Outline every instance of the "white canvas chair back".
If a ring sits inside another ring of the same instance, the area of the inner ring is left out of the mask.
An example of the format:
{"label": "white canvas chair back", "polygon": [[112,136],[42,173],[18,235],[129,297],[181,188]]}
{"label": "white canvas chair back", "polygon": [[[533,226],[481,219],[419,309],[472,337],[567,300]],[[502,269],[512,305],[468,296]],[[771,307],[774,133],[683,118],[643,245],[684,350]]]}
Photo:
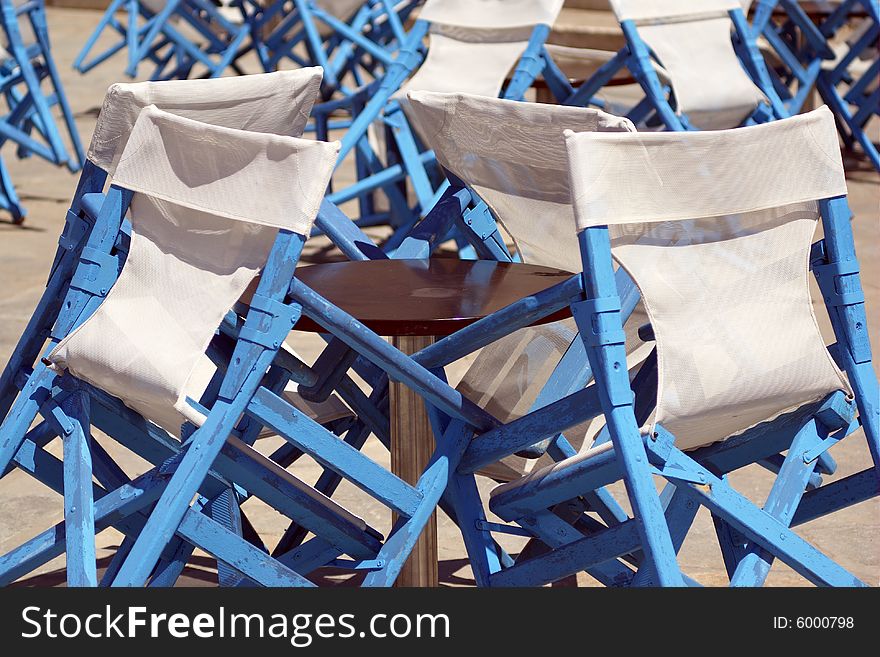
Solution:
{"label": "white canvas chair back", "polygon": [[431,23],[428,54],[421,67],[395,96],[402,99],[411,91],[460,92],[493,97],[498,96],[506,77],[526,48],[533,28],[540,24],[552,25],[562,6],[564,0],[427,0],[418,17]]}
{"label": "white canvas chair back", "polygon": [[742,8],[741,0],[610,0],[618,21],[633,20],[638,26],[639,35],[656,55],[675,92],[677,114],[685,113],[696,127],[703,129],[720,129],[738,127],[766,97],[745,72],[733,47],[731,39],[732,23],[727,12]]}
{"label": "white canvas chair back", "polygon": [[[563,136],[565,130],[635,131],[631,121],[593,109],[526,103],[460,94],[413,92],[409,95],[412,117],[442,165],[471,186],[489,206],[511,239],[524,262],[576,272],[581,268],[577,246],[570,238],[573,215],[567,170],[568,165]],[[572,320],[524,329],[483,348],[459,385],[461,392],[504,422],[526,414],[553,370],[577,334]],[[518,476],[530,463],[511,457],[488,473],[502,479]],[[573,431],[571,441],[580,442]]]}
{"label": "white canvas chair back", "polygon": [[320,86],[323,72],[319,66],[297,70],[227,78],[112,84],[106,94],[87,155],[88,159],[112,175],[136,120],[144,107],[151,105],[168,112],[208,124],[248,131],[298,137],[302,135]]}
{"label": "white canvas chair back", "polygon": [[805,115],[754,127],[714,132],[605,135],[601,133],[567,133],[577,228],[609,225],[614,259],[631,274],[638,285],[656,337],[659,380],[655,421],[673,433],[678,447],[688,449],[725,439],[799,405],[849,387],[828,353],[813,314],[808,283],[810,246],[819,215],[817,200],[847,194],[833,114],[826,107]]}
{"label": "white canvas chair back", "polygon": [[185,418],[200,425],[204,417],[187,403],[187,398],[199,400],[216,369],[204,353],[222,319],[264,265],[279,227],[308,236],[335,162],[339,143],[327,143],[213,126],[170,114],[150,105],[139,114],[117,167],[114,184],[135,192],[130,208],[132,235],[130,252],[120,277],[96,312],[61,342],[48,357],[57,369],[64,369],[114,395],[152,421],[176,435]]}

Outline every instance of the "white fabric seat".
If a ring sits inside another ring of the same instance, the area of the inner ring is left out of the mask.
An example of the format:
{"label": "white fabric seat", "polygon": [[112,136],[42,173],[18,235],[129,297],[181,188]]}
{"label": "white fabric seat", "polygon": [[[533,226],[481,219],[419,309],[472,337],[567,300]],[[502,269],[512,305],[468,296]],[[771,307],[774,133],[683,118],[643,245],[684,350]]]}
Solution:
{"label": "white fabric seat", "polygon": [[175,435],[184,419],[199,424],[205,419],[187,400],[199,400],[216,369],[204,353],[224,315],[234,305],[265,262],[279,227],[308,236],[335,161],[339,145],[215,126],[170,114],[151,106],[141,111],[115,170],[114,183],[135,192],[130,208],[132,231],[130,253],[117,282],[94,314],[58,344],[49,357],[56,368],[66,370],[121,399],[124,403]]}
{"label": "white fabric seat", "polygon": [[430,22],[428,55],[418,70],[393,97],[404,101],[409,91],[458,92],[497,97],[508,74],[518,61],[526,47],[533,28],[540,24],[552,25],[562,6],[562,0],[428,0],[419,15],[419,19]]}
{"label": "white fabric seat", "polygon": [[[588,133],[568,139],[578,230],[595,225],[611,224],[613,256],[638,284],[657,340],[659,387],[655,421],[676,435],[676,445],[687,450],[727,438],[790,409],[849,387],[824,345],[811,304],[808,280],[809,249],[819,216],[815,200],[847,194],[833,117],[827,107],[783,123],[697,135],[682,140],[667,134],[641,134],[635,139],[601,140]],[[628,181],[647,181],[641,186]]]}
{"label": "white fabric seat", "polygon": [[[817,200],[847,194],[833,114],[825,107],[808,114],[764,125],[720,132],[615,135],[566,133],[578,230],[609,224],[614,258],[632,275],[640,289],[657,339],[658,369],[657,411],[641,431],[652,432],[657,423],[674,434],[676,447],[689,451],[740,434],[753,426],[839,390],[852,393],[825,346],[811,305],[808,276],[809,253],[818,218]],[[491,497],[508,496],[553,474],[606,453],[612,447],[610,441],[494,489]],[[633,187],[631,180],[649,181]]]}
{"label": "white fabric seat", "polygon": [[[572,210],[563,137],[564,129],[611,131],[634,131],[632,122],[594,109],[524,103],[460,94],[413,92],[409,96],[413,119],[443,166],[469,184],[489,206],[525,262],[576,272],[581,268],[576,242],[571,239]],[[558,362],[577,334],[572,319],[523,329],[482,349],[460,382],[457,389],[505,423],[528,412]],[[497,479],[511,479],[533,466],[536,462],[512,456],[482,472]],[[580,446],[587,428],[574,429],[566,438]],[[632,350],[637,345],[633,335]]]}
{"label": "white fabric seat", "polygon": [[610,0],[613,9],[619,21],[631,20],[638,26],[639,35],[653,52],[666,72],[675,95],[675,109],[678,114],[686,114],[693,125],[701,129],[713,130],[737,127],[767,98],[754,83],[744,69],[733,47],[731,36],[733,25],[727,12],[743,8],[740,0],[702,0],[699,4],[688,0]]}

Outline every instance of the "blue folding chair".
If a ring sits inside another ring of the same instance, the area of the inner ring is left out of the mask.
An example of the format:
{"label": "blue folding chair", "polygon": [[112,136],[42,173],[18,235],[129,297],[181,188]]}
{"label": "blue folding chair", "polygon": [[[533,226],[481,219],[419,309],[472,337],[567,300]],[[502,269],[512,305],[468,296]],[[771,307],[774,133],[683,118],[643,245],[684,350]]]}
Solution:
{"label": "blue folding chair", "polygon": [[[138,534],[138,514],[158,496],[181,451],[164,431],[143,421],[133,407],[176,434],[187,416],[200,423],[197,407],[171,401],[161,390],[182,372],[187,385],[210,388],[205,397],[224,393],[210,385],[224,377],[200,368],[214,369],[204,353],[194,365],[187,357],[173,366],[179,374],[156,375],[165,365],[147,362],[134,368],[130,350],[119,367],[110,364],[107,339],[127,352],[126,342],[158,330],[164,334],[163,350],[189,349],[197,332],[207,344],[225,311],[217,309],[236,300],[268,256],[280,225],[294,225],[307,232],[309,207],[316,209],[332,166],[335,146],[292,138],[220,128],[174,116],[150,106],[141,113],[117,167],[115,180],[144,191],[134,192],[114,184],[109,191],[78,267],[84,282],[97,273],[96,285],[113,285],[113,293],[105,296],[93,288],[70,287],[56,325],[66,335],[44,362],[56,359],[68,374],[60,377],[41,363],[28,382],[35,395],[19,398],[1,430],[6,444],[11,432],[28,431],[21,414],[37,397],[45,420],[21,442],[25,452],[43,449],[37,444],[50,434],[63,436],[66,451],[61,471],[40,452],[38,476],[58,486],[57,475],[62,474],[66,520],[60,533],[55,529],[29,543],[0,559],[5,582],[67,545],[68,580],[71,585],[95,584],[94,530],[111,522],[130,534]],[[365,524],[318,495],[239,440],[231,467],[245,470],[234,477],[282,510],[295,506],[294,517],[324,522],[323,532],[355,555],[379,548],[376,536]],[[259,583],[301,584],[303,579],[281,566],[268,570],[254,560],[262,551],[211,518],[231,514],[237,494],[227,480],[212,475],[207,483],[205,517],[196,519],[203,529],[191,528],[200,538],[180,534]],[[171,452],[164,469],[155,469],[131,483],[119,468],[98,457],[94,473],[103,488],[92,488],[92,456],[103,457],[103,451],[90,441],[89,428],[93,423],[116,437],[141,441],[148,452]],[[312,170],[315,177],[292,189],[278,184],[255,201],[253,178]],[[125,255],[111,250],[129,208],[132,216],[131,256],[115,284],[113,279]],[[268,266],[250,306],[271,302],[264,291],[275,271]],[[290,256],[291,233],[282,230],[272,257],[278,259]],[[169,288],[137,265],[160,269],[178,284]],[[151,304],[156,323],[146,322],[131,302]],[[191,296],[178,294],[185,285],[207,294],[199,308]],[[89,386],[85,380],[100,381],[130,407]],[[266,225],[242,220],[243,213],[254,213],[254,202]],[[90,359],[90,335],[99,339],[102,355]],[[28,471],[36,462],[19,454],[16,463]],[[243,330],[244,345],[249,337],[250,325]],[[171,564],[180,548],[171,546]],[[195,326],[207,320],[204,332]],[[168,325],[172,315],[182,321]]]}
{"label": "blue folding chair", "polygon": [[[15,398],[25,386],[30,371],[38,364],[45,340],[57,342],[61,336],[52,334],[67,289],[71,284],[82,250],[92,231],[104,197],[102,193],[108,176],[113,174],[139,111],[148,104],[171,109],[183,116],[227,127],[248,127],[253,131],[301,136],[320,84],[321,69],[303,70],[208,81],[119,84],[111,86],[105,98],[83,171],[66,217],[46,289],[0,377],[0,417],[6,417]],[[111,246],[123,252],[127,247],[127,238],[123,237]]]}
{"label": "blue folding chair", "polygon": [[[220,6],[208,0],[114,0],[108,7],[95,29],[74,61],[73,67],[81,73],[85,73],[124,49],[127,53],[126,75],[136,78],[141,61],[151,61],[155,66],[150,76],[151,80],[185,79],[191,77],[218,77],[233,64],[236,56],[245,45],[250,35],[250,27],[242,4]],[[108,29],[117,32],[121,37],[113,45],[89,59],[92,50],[103,33]],[[121,11],[125,11],[126,19],[123,23],[116,16]]]}
{"label": "blue folding chair", "polygon": [[[83,150],[76,127],[72,111],[68,102],[52,55],[44,5],[41,0],[18,1],[5,0],[2,4],[5,58],[0,63],[2,74],[0,88],[10,108],[10,114],[4,118],[10,129],[4,131],[4,137],[18,143],[20,158],[35,153],[56,164],[66,164],[72,172],[79,171],[84,160]],[[64,129],[71,148],[67,148],[51,111],[55,105],[59,108]],[[35,128],[43,138],[46,145],[27,138]],[[47,94],[40,87],[43,80],[49,80],[50,90]]]}
{"label": "blue folding chair", "polygon": [[[143,110],[128,142],[80,267],[93,274],[116,273],[118,253],[96,263],[93,253],[103,252],[113,243],[129,206],[132,214],[131,255],[106,299],[94,290],[71,289],[58,323],[70,330],[46,358],[59,373],[42,366],[31,376],[32,395],[18,401],[0,431],[4,443],[15,433],[26,454],[34,443],[21,414],[38,397],[51,429],[64,435],[71,457],[65,460],[66,521],[63,527],[48,531],[55,550],[61,536],[67,536],[69,582],[73,585],[94,584],[93,531],[111,521],[139,535],[113,578],[116,584],[145,580],[175,532],[221,559],[252,580],[264,584],[308,585],[300,575],[344,552],[370,571],[368,584],[391,584],[445,486],[446,456],[461,450],[467,434],[458,421],[417,488],[404,484],[272,393],[273,365],[281,342],[299,317],[300,305],[285,301],[289,286],[317,318],[345,336],[398,378],[412,383],[444,411],[485,427],[493,421],[379,338],[290,279],[331,170],[337,145],[266,136],[212,127],[149,108]],[[282,564],[188,510],[193,497],[183,490],[217,483],[212,467],[249,491],[255,491],[317,535]],[[403,516],[392,537],[380,548],[377,533],[276,466],[253,457],[246,441],[265,424],[368,491]],[[87,429],[92,422],[118,438],[126,432],[134,440],[156,429],[88,382],[98,383],[132,408],[173,432],[176,418],[192,420],[182,431],[186,449],[150,473],[113,491],[105,488],[93,506],[90,468]],[[232,350],[214,375],[185,359],[132,363],[131,340],[145,345],[161,334],[165,354],[183,347],[204,364],[207,357],[198,354],[224,316],[219,309],[233,304],[263,261],[267,261]],[[312,177],[295,187],[274,185],[279,197],[261,197],[254,209],[254,177],[262,179],[271,172],[309,171]],[[46,537],[41,537],[0,560],[5,577],[47,555]],[[144,322],[142,312],[120,321],[130,299],[151,299],[156,322]],[[182,391],[175,403],[168,394],[176,379],[203,389],[197,402]],[[188,285],[203,293],[207,280],[213,280],[202,304],[180,291]],[[242,219],[245,213],[257,212],[270,229],[257,230]],[[134,517],[162,493],[146,525]],[[224,156],[204,158],[198,153],[206,140]],[[165,277],[150,276],[138,263],[164,269]],[[207,221],[214,226],[214,244],[205,244]],[[226,446],[230,431],[237,437],[231,453]],[[107,352],[107,343],[120,346],[119,355]],[[244,410],[254,421],[238,422]],[[103,421],[99,406],[113,413]],[[127,363],[112,362],[124,352]],[[271,228],[294,223],[293,230]]]}
{"label": "blue folding chair", "polygon": [[[625,567],[617,585],[695,584],[679,568],[675,557],[701,504],[712,512],[732,586],[761,585],[777,557],[813,583],[848,586],[862,582],[798,535],[790,528],[879,494],[880,450],[878,435],[878,382],[871,363],[864,308],[846,201],[846,186],[831,112],[826,108],[807,115],[746,129],[697,133],[691,135],[567,133],[585,295],[571,306],[597,383],[519,420],[522,431],[541,435],[561,431],[588,413],[605,413],[610,439],[554,465],[494,489],[488,508],[512,525],[462,524],[474,569],[489,586],[523,586],[551,582],[578,572],[615,563]],[[643,338],[656,341],[655,351],[631,380],[626,371],[621,299],[615,282],[614,259],[633,277],[643,296],[651,325]],[[873,463],[866,470],[821,486],[821,455],[861,427],[867,439]],[[622,478],[632,503],[633,518],[613,525],[583,514],[582,495]],[[732,488],[727,473],[770,459],[779,473],[762,508]],[[522,558],[508,568],[499,562],[488,541],[490,531],[523,532],[546,543],[548,553]],[[827,351],[813,314],[805,272],[810,265],[819,282],[838,342]],[[492,431],[475,439],[462,459],[458,473],[464,476],[480,464],[481,441],[499,439]],[[810,247],[818,219],[822,220],[825,239]],[[669,482],[659,495],[651,475]]]}
{"label": "blue folding chair", "polygon": [[266,71],[276,70],[279,64],[288,60],[299,66],[320,65],[325,71],[323,92],[325,101],[338,91],[348,95],[369,81],[381,76],[394,59],[394,54],[407,37],[404,25],[421,0],[280,0],[264,6],[254,3],[253,11],[249,12],[256,52]]}
{"label": "blue folding chair", "polygon": [[[485,0],[465,3],[454,0],[428,0],[385,75],[349,97],[315,106],[317,138],[326,139],[331,117],[343,107],[355,116],[344,138],[338,165],[353,153],[358,181],[342,189],[334,189],[327,198],[338,205],[357,198],[359,206],[358,221],[360,226],[389,223],[399,230],[384,247],[390,251],[397,247],[409,230],[437,201],[444,185],[433,164],[434,155],[421,144],[406,118],[405,94],[411,90],[458,91],[498,97],[508,74],[514,72],[504,96],[520,99],[542,70],[541,49],[562,3],[557,0],[544,0],[540,2]],[[387,198],[389,210],[377,209],[372,201],[375,192],[380,192]],[[475,61],[481,62],[479,69],[470,65]]]}
{"label": "blue folding chair", "polygon": [[803,107],[809,95],[813,91],[824,60],[833,59],[834,54],[821,31],[799,3],[793,0],[759,0],[754,3],[752,26],[753,34],[771,63],[767,68],[775,88],[790,115],[797,114]]}
{"label": "blue folding chair", "polygon": [[[53,345],[62,336],[56,322],[60,308],[71,284],[70,274],[90,234],[103,198],[101,191],[107,172],[114,171],[138,110],[150,100],[172,108],[182,115],[195,116],[226,125],[247,125],[257,130],[301,134],[320,83],[320,69],[308,70],[213,81],[149,83],[113,86],[107,96],[90,150],[90,159],[74,200],[47,290],[3,374],[3,392],[4,416],[19,389],[29,385],[28,375],[48,334]],[[314,403],[304,402],[282,381],[278,390],[316,420],[338,426],[341,432],[350,424],[350,411],[333,396]],[[160,463],[175,453],[162,431],[154,431],[153,435],[123,443],[148,461]],[[286,367],[309,380],[306,367],[297,361],[293,354],[284,352]],[[119,255],[127,252],[130,229],[125,223],[119,238],[112,246]],[[104,468],[119,470],[104,451],[95,456],[105,462]],[[186,562],[187,554],[181,553],[174,564],[178,572]],[[57,479],[45,482],[59,490]],[[166,569],[165,583],[174,582]],[[45,434],[43,443],[53,440],[53,435]],[[293,460],[298,455],[288,454],[284,457]],[[355,409],[359,400],[355,399],[351,404]],[[113,276],[105,281],[109,288]]]}
{"label": "blue folding chair", "polygon": [[623,70],[628,70],[642,88],[645,97],[629,109],[626,115],[637,124],[661,125],[670,130],[721,129],[764,122],[789,116],[772,83],[764,61],[738,0],[715,0],[700,2],[699,6],[672,0],[612,0],[611,4],[623,30],[627,45],[600,67],[592,77],[575,89],[558,75],[554,75],[557,101],[563,104],[605,106],[596,94]]}
{"label": "blue folding chair", "polygon": [[[877,81],[880,76],[880,58],[878,54],[878,40],[880,36],[880,11],[876,2],[869,0],[846,0],[821,24],[820,29],[825,38],[838,42],[839,48],[834,59],[825,63],[817,81],[817,88],[825,101],[833,110],[838,120],[838,129],[848,148],[853,148],[857,142],[874,167],[880,172],[880,151],[867,130],[868,123],[880,114],[880,91]],[[853,33],[842,39],[850,12],[863,12]]]}

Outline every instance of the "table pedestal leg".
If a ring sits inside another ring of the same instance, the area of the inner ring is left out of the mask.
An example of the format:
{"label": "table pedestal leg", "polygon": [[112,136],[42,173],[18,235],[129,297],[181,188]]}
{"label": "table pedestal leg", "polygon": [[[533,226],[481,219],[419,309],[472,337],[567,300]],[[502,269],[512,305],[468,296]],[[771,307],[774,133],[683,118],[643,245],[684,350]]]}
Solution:
{"label": "table pedestal leg", "polygon": [[[416,484],[434,450],[435,443],[423,399],[408,387],[399,383],[391,382],[390,387],[391,442],[391,471],[409,484]],[[438,558],[436,513],[430,519],[396,581],[396,585],[402,587],[436,587],[438,583]],[[434,343],[433,337],[413,336],[397,336],[392,339],[393,346],[410,355]]]}

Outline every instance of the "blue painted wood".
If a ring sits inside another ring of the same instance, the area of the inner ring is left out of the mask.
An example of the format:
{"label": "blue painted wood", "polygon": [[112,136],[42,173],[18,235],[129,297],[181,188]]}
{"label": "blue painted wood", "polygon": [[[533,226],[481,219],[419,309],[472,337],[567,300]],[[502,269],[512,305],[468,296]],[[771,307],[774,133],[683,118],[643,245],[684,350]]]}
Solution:
{"label": "blue painted wood", "polygon": [[[314,537],[296,548],[278,557],[278,562],[300,574],[308,574],[320,567],[327,565],[340,554],[340,550],[320,537]],[[237,586],[247,586],[248,582],[244,581]]]}
{"label": "blue painted wood", "polygon": [[463,474],[473,473],[505,456],[527,447],[544,438],[556,435],[566,429],[597,416],[602,412],[597,386],[590,386],[499,427],[481,434],[471,443],[459,468],[459,472]]}
{"label": "blue painted wood", "polygon": [[[757,507],[746,498],[732,489],[727,482],[701,466],[686,454],[672,448],[667,454],[654,452],[654,456],[664,459],[663,475],[674,483],[682,485],[683,489],[711,511],[728,522],[747,538],[773,554],[811,582],[822,585],[843,586],[863,586],[864,584],[842,567],[791,531],[788,526]],[[654,441],[648,441],[648,448],[654,450]],[[670,446],[667,433],[663,442]],[[665,433],[660,426],[657,431]]]}
{"label": "blue painted wood", "polygon": [[519,586],[533,586],[550,581],[555,581],[619,557],[628,552],[639,543],[638,522],[631,520],[597,534],[560,547],[540,557],[520,563],[491,575],[490,582],[492,586],[512,587]]}
{"label": "blue painted wood", "polygon": [[[620,313],[620,302],[614,277],[609,236],[607,226],[582,230],[578,236],[584,271],[585,302],[578,302],[571,307],[581,335],[585,343],[614,448],[623,468],[623,479],[643,543],[643,550],[656,572],[659,584],[665,586],[682,586],[683,582],[661,505],[654,486],[634,413],[633,398],[626,366],[625,338]],[[596,300],[611,299],[614,310],[603,310]]]}
{"label": "blue painted wood", "polygon": [[873,368],[866,313],[852,231],[849,221],[851,214],[844,196],[820,201],[820,210],[825,234],[824,249],[826,266],[832,266],[826,277],[814,266],[814,270],[820,283],[838,343],[846,347],[837,350],[854,392],[861,420],[876,469],[880,479],[880,386]]}
{"label": "blue painted wood", "polygon": [[[554,512],[545,510],[517,521],[546,545],[555,550],[581,541],[585,535],[596,536],[608,529],[600,523],[595,526],[585,530],[582,521],[578,523],[579,528],[564,520]],[[563,576],[568,576],[583,570],[603,585],[617,587],[626,586],[631,583],[634,573],[632,569],[621,560],[617,560],[617,556],[631,558],[629,553],[635,550],[626,549],[625,554],[617,555],[613,558],[596,562],[592,556],[586,556],[583,564],[576,562],[570,563],[567,568],[572,571]],[[554,558],[543,555],[524,558],[525,549],[517,559],[517,564],[535,562],[532,567],[535,571],[533,585],[553,582],[560,578],[545,579],[539,573],[540,569],[539,564],[542,558],[546,558],[548,562],[554,562]]]}
{"label": "blue painted wood", "polygon": [[275,560],[267,559],[264,553],[217,523],[211,523],[207,516],[197,513],[187,513],[180,524],[180,531],[184,534],[198,534],[201,547],[263,586],[301,586],[310,587],[314,585],[306,579]]}
{"label": "blue painted wood", "polygon": [[412,360],[423,367],[430,368],[444,366],[494,342],[520,328],[526,327],[547,316],[569,305],[582,296],[581,278],[574,275],[571,279],[516,302],[486,317],[481,319],[449,336],[443,338],[412,356]]}
{"label": "blue painted wood", "polygon": [[[822,442],[824,432],[822,427],[815,419],[805,425],[795,437],[762,510],[786,525],[790,525],[791,520],[800,502],[815,467],[815,459],[807,460],[803,456]],[[746,546],[746,553],[740,561],[731,580],[731,586],[737,587],[762,585],[769,573],[774,558],[772,553],[755,546]]]}
{"label": "blue painted wood", "polygon": [[248,406],[246,412],[315,459],[325,467],[333,470],[399,514],[410,518],[421,503],[421,497],[415,489],[327,430],[281,398],[264,389],[259,389]]}
{"label": "blue painted wood", "polygon": [[[373,535],[337,516],[308,490],[307,486],[279,467],[273,464],[234,439],[230,439],[224,447],[200,489],[202,493],[210,497],[218,495],[229,485],[228,481],[219,478],[219,472],[236,482],[274,508],[297,522],[317,531],[341,547],[341,551],[370,557],[379,549],[379,543]],[[92,418],[95,425],[150,462],[159,464],[180,452],[180,446],[163,431],[146,422],[137,414],[100,391],[90,389],[93,396]]]}
{"label": "blue painted wood", "polygon": [[[672,484],[666,484],[661,495],[665,508],[664,512],[675,551],[679,553],[699,509],[699,504]],[[631,586],[656,586],[658,581],[649,561],[642,566],[632,579]],[[688,577],[683,574],[687,584],[692,585]]]}
{"label": "blue painted wood", "polygon": [[649,49],[638,33],[638,29],[633,21],[624,19],[621,23],[621,28],[627,41],[630,55],[627,61],[627,67],[642,87],[658,115],[669,130],[678,131],[684,130],[683,124],[670,105],[663,87],[657,75],[652,62]]}
{"label": "blue painted wood", "polygon": [[449,480],[446,495],[455,511],[455,519],[463,538],[476,584],[482,587],[488,586],[490,576],[500,570],[502,566],[498,550],[489,530],[481,527],[479,523],[487,521],[473,475],[462,475],[453,473]]}
{"label": "blue painted wood", "polygon": [[852,80],[850,66],[854,59],[876,48],[876,42],[880,29],[880,13],[875,0],[846,0],[823,23],[820,28],[825,38],[829,40],[845,25],[849,10],[862,9],[867,12],[870,24],[864,34],[853,43],[849,44],[849,52],[834,62],[834,66],[821,70],[815,85],[823,99],[835,113],[838,121],[838,128],[845,143],[850,147],[858,143],[876,170],[880,170],[880,153],[866,129],[868,121],[880,112],[880,92],[865,93],[866,88],[876,79],[877,67],[870,67],[859,80]]}
{"label": "blue painted wood", "polygon": [[333,305],[299,281],[295,279],[290,284],[290,296],[301,304],[305,313],[314,321],[331,331],[351,347],[387,371],[393,377],[403,382],[449,415],[464,419],[477,428],[489,428],[498,423],[495,419],[419,365],[370,331],[353,317]]}
{"label": "blue painted wood", "polygon": [[90,448],[91,439],[89,431],[89,399],[82,391],[76,391],[66,398],[63,407],[71,426],[61,428],[64,447],[64,515],[66,528],[67,576],[68,585],[74,587],[97,587],[95,540],[95,526],[92,490],[92,462]]}
{"label": "blue painted wood", "polygon": [[517,64],[503,93],[503,98],[518,101],[524,100],[524,95],[546,68],[546,61],[544,57],[544,45],[550,34],[550,25],[537,25],[533,29],[526,47]]}
{"label": "blue painted wood", "polygon": [[[267,370],[291,324],[290,317],[298,318],[298,310],[294,307],[291,314],[285,317],[271,315],[252,306],[242,332],[252,331],[252,339],[267,342],[272,348],[241,336],[233,354],[233,365],[225,375],[218,400],[203,425],[195,432],[177,470],[172,477],[113,585],[142,585],[183,517],[193,497],[238,419],[259,385],[262,374]],[[291,279],[305,240],[303,236],[281,230],[271,252],[254,296],[277,302],[283,301],[286,283]],[[288,307],[278,303],[278,312]],[[287,327],[280,327],[287,320]]]}
{"label": "blue painted wood", "polygon": [[382,568],[368,574],[364,581],[364,586],[392,586],[426,524],[430,518],[442,496],[472,433],[471,429],[461,420],[453,420],[444,435],[438,439],[438,446],[417,483],[416,488],[424,497],[416,512],[408,519],[400,518],[395,524],[389,537],[377,555],[376,559],[383,562]]}
{"label": "blue painted wood", "polygon": [[803,497],[791,521],[791,526],[796,526],[859,503],[880,495],[880,482],[877,478],[875,470],[870,468],[824,485],[820,488],[807,492]]}
{"label": "blue painted wood", "polygon": [[[281,564],[265,559],[264,553],[202,514],[189,510],[179,529],[181,537],[231,564],[256,581],[269,585],[305,585],[301,578]],[[96,486],[95,520],[98,532],[112,524],[134,534],[140,530],[146,518],[142,515],[132,526],[133,514],[147,508],[162,492],[168,480],[152,471],[110,493]],[[64,549],[66,529],[65,524],[61,523],[0,558],[0,582],[9,582],[60,554]],[[54,478],[47,479],[57,490],[61,490],[61,462],[42,450],[32,449],[29,456],[23,454],[22,463],[35,462],[33,457],[38,457],[40,462],[55,470]],[[46,467],[33,473],[47,477]]]}
{"label": "blue painted wood", "polygon": [[100,443],[93,438],[90,439],[90,449],[92,461],[92,469],[95,480],[105,488],[110,489],[117,488],[124,484],[129,483],[130,479],[127,475],[100,444]]}
{"label": "blue painted wood", "polygon": [[763,56],[760,51],[742,9],[737,8],[729,11],[728,14],[734,27],[734,47],[745,69],[754,82],[765,95],[769,103],[769,108],[772,112],[772,118],[780,119],[788,117],[789,113],[775,89],[771,81]]}
{"label": "blue painted wood", "polygon": [[454,187],[447,188],[442,197],[427,214],[425,218],[412,229],[394,253],[395,258],[408,259],[419,259],[428,258],[449,233],[456,220],[464,214],[471,201],[471,195],[468,190]]}

